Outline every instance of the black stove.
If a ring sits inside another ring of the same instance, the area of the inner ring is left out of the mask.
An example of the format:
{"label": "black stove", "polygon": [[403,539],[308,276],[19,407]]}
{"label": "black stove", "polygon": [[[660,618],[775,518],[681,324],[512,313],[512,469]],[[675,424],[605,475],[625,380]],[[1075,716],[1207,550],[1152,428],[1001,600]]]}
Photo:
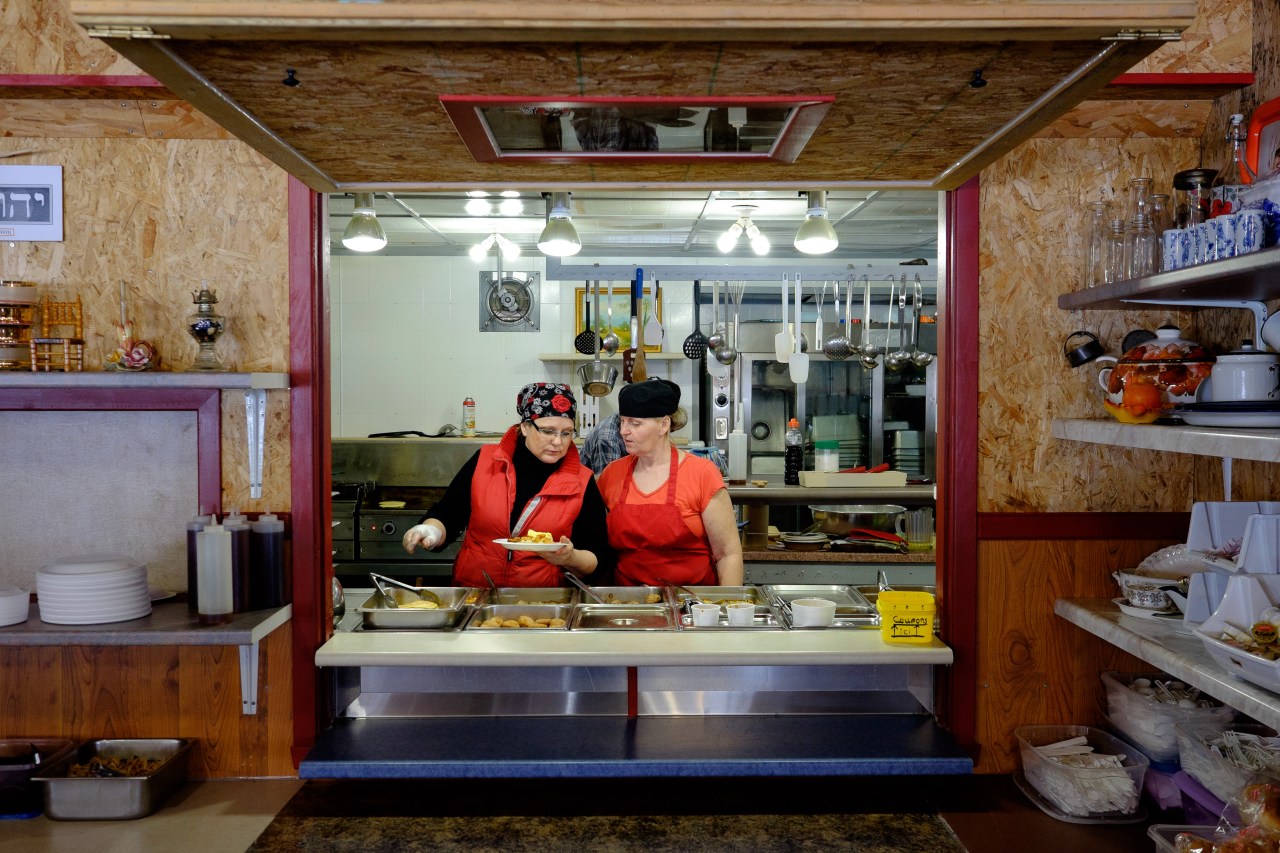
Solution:
{"label": "black stove", "polygon": [[370,571],[411,582],[420,578],[430,583],[449,579],[460,542],[455,542],[438,552],[418,550],[412,555],[405,552],[402,543],[404,535],[444,493],[445,488],[381,486],[372,482],[334,484],[332,502],[333,517],[334,567],[339,579],[360,576],[366,581]]}

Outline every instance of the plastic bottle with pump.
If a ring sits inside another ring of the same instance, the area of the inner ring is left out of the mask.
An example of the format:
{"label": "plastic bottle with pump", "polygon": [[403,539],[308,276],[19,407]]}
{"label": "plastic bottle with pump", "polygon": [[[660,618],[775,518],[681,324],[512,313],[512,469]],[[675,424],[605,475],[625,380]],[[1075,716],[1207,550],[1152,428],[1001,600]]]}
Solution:
{"label": "plastic bottle with pump", "polygon": [[474,437],[476,433],[476,425],[475,402],[472,397],[468,395],[463,402],[463,416],[462,435],[465,437]]}
{"label": "plastic bottle with pump", "polygon": [[793,417],[788,421],[784,442],[785,446],[784,463],[784,484],[789,485],[799,485],[799,474],[803,467],[803,439],[798,420]]}

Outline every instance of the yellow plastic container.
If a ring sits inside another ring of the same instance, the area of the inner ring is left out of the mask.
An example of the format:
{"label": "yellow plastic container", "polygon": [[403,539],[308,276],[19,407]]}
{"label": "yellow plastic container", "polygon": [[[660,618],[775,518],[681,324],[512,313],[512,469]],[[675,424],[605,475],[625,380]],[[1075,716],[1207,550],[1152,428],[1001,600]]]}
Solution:
{"label": "yellow plastic container", "polygon": [[882,640],[887,643],[927,643],[932,642],[936,612],[936,603],[933,594],[927,592],[886,590],[879,593],[876,600],[876,606],[880,616],[880,628]]}

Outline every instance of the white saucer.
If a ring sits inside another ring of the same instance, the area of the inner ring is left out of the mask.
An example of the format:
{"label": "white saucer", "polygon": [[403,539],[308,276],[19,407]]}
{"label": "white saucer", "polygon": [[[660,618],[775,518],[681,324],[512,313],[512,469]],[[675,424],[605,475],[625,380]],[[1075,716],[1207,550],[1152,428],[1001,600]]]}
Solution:
{"label": "white saucer", "polygon": [[563,543],[554,542],[550,543],[516,542],[504,538],[492,540],[507,549],[513,551],[542,552],[548,552],[557,550],[564,547]]}
{"label": "white saucer", "polygon": [[1130,605],[1124,598],[1116,598],[1112,600],[1125,615],[1152,621],[1164,621],[1181,620],[1183,614],[1176,610],[1167,610],[1159,611]]}

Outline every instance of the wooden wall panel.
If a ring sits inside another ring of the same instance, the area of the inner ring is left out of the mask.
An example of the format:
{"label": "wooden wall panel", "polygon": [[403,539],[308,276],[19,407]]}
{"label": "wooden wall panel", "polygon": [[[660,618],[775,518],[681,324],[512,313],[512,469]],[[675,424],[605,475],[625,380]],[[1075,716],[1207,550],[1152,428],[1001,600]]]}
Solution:
{"label": "wooden wall panel", "polygon": [[47,736],[77,739],[148,737],[183,737],[197,740],[191,763],[192,778],[221,778],[291,776],[295,773],[289,751],[292,729],[291,623],[285,624],[260,643],[258,714],[247,717],[241,713],[239,654],[234,646],[136,646],[0,647],[0,695],[4,704],[0,737]]}
{"label": "wooden wall panel", "polygon": [[1037,134],[1037,138],[1145,138],[1164,137],[1200,139],[1213,102],[1204,100],[1116,101],[1085,101]]}
{"label": "wooden wall panel", "polygon": [[39,137],[45,139],[59,138],[208,139],[228,140],[233,137],[183,100],[136,100],[116,98],[85,99],[67,98],[22,98],[0,99],[0,124],[6,136]]}
{"label": "wooden wall panel", "polygon": [[1098,704],[1104,695],[1098,673],[1111,669],[1134,671],[1151,667],[1053,615],[1056,598],[1110,596],[1116,593],[1112,570],[1134,566],[1152,552],[1171,543],[1166,540],[1137,540],[1117,543],[1098,540],[985,541],[979,544],[980,571],[977,715],[979,753],[976,772],[1005,774],[1018,768],[1016,741],[1012,733],[1016,726],[1039,723],[1100,724]]}
{"label": "wooden wall panel", "polygon": [[982,173],[981,242],[979,465],[979,512],[1189,510],[1190,458],[1058,441],[1049,434],[1054,417],[1105,417],[1094,364],[1072,370],[1063,357],[1063,342],[1071,332],[1083,328],[1096,333],[1110,352],[1117,353],[1126,332],[1171,321],[1195,335],[1191,313],[1169,310],[1064,312],[1055,306],[1058,294],[1080,287],[1083,243],[1083,204],[1105,189],[1123,190],[1132,177],[1148,173],[1160,185],[1169,185],[1174,172],[1198,161],[1197,140],[1165,139],[1034,139],[1025,143]]}
{"label": "wooden wall panel", "polygon": [[83,29],[72,21],[67,0],[5,0],[0,6],[0,74],[58,74],[135,75],[140,73],[139,69],[99,41],[88,37]]}

